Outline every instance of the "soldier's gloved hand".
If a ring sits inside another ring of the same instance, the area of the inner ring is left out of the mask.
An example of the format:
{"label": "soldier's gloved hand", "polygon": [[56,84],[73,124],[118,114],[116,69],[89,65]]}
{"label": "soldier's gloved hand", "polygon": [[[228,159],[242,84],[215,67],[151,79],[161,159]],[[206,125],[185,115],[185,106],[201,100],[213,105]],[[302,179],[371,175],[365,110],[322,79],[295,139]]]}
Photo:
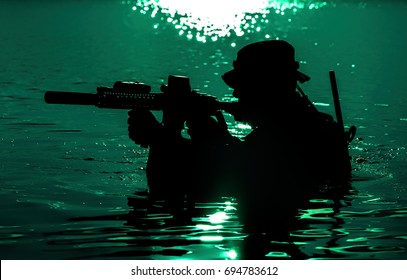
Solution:
{"label": "soldier's gloved hand", "polygon": [[188,116],[186,123],[188,128],[188,133],[190,136],[192,141],[204,143],[209,144],[223,144],[230,143],[234,138],[229,132],[224,117],[220,111],[214,118],[210,116],[206,115],[197,114]]}
{"label": "soldier's gloved hand", "polygon": [[159,123],[151,112],[145,109],[133,109],[128,112],[129,119],[128,117],[128,128],[129,138],[133,140],[137,144],[144,148],[146,148],[154,142],[158,138],[162,128],[161,124]]}

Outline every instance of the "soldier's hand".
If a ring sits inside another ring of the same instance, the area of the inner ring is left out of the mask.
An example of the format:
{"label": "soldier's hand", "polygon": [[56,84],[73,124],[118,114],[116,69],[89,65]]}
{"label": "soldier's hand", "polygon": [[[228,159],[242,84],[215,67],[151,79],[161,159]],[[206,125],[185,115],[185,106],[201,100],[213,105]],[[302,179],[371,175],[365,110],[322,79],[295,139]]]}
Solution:
{"label": "soldier's hand", "polygon": [[159,135],[161,129],[161,125],[150,111],[143,109],[133,109],[128,112],[129,119],[128,117],[128,130],[129,138],[133,140],[137,144],[145,148],[155,141]]}

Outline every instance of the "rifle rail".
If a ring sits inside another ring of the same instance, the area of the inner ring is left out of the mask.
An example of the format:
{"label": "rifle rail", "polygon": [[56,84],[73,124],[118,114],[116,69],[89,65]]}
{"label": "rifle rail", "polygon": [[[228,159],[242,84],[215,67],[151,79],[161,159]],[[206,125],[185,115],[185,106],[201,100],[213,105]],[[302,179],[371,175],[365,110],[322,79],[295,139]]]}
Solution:
{"label": "rifle rail", "polygon": [[[235,111],[237,102],[224,102],[216,100],[216,97],[209,95],[197,93],[195,92],[189,96],[185,97],[179,97],[173,96],[163,93],[135,93],[118,91],[111,88],[103,87],[99,87],[96,94],[80,92],[54,91],[46,91],[44,97],[45,102],[49,104],[91,105],[101,108],[118,109],[127,109],[142,108],[150,110],[164,110],[172,107],[192,110],[201,109],[207,110],[210,114],[215,114],[219,109],[231,114]],[[189,103],[193,100],[193,104]],[[195,104],[198,108],[194,107]]]}

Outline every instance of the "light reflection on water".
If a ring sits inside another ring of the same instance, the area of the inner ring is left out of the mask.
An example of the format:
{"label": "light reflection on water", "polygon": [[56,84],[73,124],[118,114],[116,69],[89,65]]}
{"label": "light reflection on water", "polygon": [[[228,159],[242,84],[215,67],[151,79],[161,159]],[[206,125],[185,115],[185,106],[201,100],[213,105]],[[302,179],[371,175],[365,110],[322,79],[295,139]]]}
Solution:
{"label": "light reflection on water", "polygon": [[[272,1],[268,0],[236,0],[232,1],[224,0],[211,0],[191,1],[169,0],[138,0],[136,1],[123,1],[122,3],[130,6],[132,10],[157,18],[158,22],[154,26],[155,29],[160,28],[160,25],[172,24],[178,32],[180,36],[185,36],[189,39],[195,39],[200,42],[216,41],[220,38],[227,37],[240,37],[246,34],[255,33],[261,31],[267,25],[271,24],[270,19],[270,12],[283,17],[288,11],[290,16],[294,16],[298,12],[305,9],[313,10],[326,6],[328,2],[322,1],[306,1],[300,0],[290,1],[276,0]],[[272,34],[265,34],[265,38],[270,38]],[[289,23],[292,18],[287,18]]]}
{"label": "light reflection on water", "polygon": [[[190,213],[192,219],[176,220],[162,208],[160,202],[151,203],[143,193],[128,197],[128,209],[120,207],[110,208],[107,215],[81,216],[68,218],[67,222],[54,230],[52,226],[44,229],[13,226],[1,226],[0,246],[23,244],[29,240],[45,241],[47,245],[45,257],[53,254],[65,259],[233,259],[244,259],[248,258],[265,259],[338,259],[380,258],[381,254],[391,254],[393,258],[403,258],[407,236],[388,230],[388,222],[381,224],[381,220],[407,218],[407,208],[402,206],[383,204],[383,208],[357,208],[364,203],[365,197],[352,190],[345,195],[333,197],[326,192],[317,196],[309,201],[308,207],[300,210],[298,218],[288,236],[277,234],[279,230],[276,226],[272,234],[250,236],[239,218],[239,205],[230,197],[220,198],[214,203],[198,203],[195,210]],[[267,216],[277,214],[267,212],[268,206],[263,206],[262,220],[267,220]],[[30,255],[29,249],[24,257],[34,259],[41,256]]]}
{"label": "light reflection on water", "polygon": [[[28,230],[21,227],[1,227],[2,231],[0,241],[2,246],[16,244],[27,239],[46,240],[48,254],[56,254],[62,258],[78,259],[245,259],[249,258],[264,259],[337,259],[380,258],[380,254],[391,254],[395,258],[404,254],[407,236],[390,234],[387,229],[372,225],[365,227],[361,224],[352,224],[352,220],[370,220],[407,218],[407,207],[395,207],[386,209],[356,210],[346,210],[354,203],[362,203],[357,192],[351,190],[349,194],[333,197],[325,193],[309,201],[308,207],[300,210],[299,218],[288,236],[278,234],[278,226],[272,234],[256,235],[249,235],[239,218],[239,205],[230,197],[220,198],[214,203],[199,203],[191,213],[191,219],[176,220],[163,209],[160,202],[151,203],[142,193],[128,197],[129,210],[114,208],[109,209],[110,214],[99,216],[82,216],[70,218],[60,230],[44,229],[42,236],[35,233],[37,229]],[[268,212],[265,204],[261,215],[266,221],[268,216],[277,214]],[[36,256],[24,255],[30,259]]]}

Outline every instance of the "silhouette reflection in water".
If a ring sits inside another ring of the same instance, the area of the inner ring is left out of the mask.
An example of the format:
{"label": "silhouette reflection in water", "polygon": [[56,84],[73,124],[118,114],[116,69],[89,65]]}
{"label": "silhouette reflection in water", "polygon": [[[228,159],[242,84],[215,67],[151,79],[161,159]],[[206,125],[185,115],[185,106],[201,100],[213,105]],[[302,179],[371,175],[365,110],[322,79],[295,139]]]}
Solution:
{"label": "silhouette reflection in water", "polygon": [[[190,224],[196,202],[206,202],[218,197],[230,196],[237,198],[237,214],[247,236],[242,252],[248,258],[260,258],[270,252],[270,240],[291,244],[293,258],[304,258],[290,239],[290,233],[297,229],[301,221],[299,210],[306,209],[310,199],[315,198],[324,189],[329,191],[337,201],[348,192],[351,168],[348,150],[348,145],[354,135],[354,131],[347,132],[329,115],[318,111],[298,85],[309,80],[308,76],[298,71],[299,64],[295,59],[294,48],[286,41],[272,40],[250,44],[239,50],[232,70],[222,76],[225,83],[234,90],[232,95],[238,100],[228,111],[237,121],[250,125],[253,131],[242,140],[231,135],[221,111],[216,112],[215,116],[194,108],[168,108],[164,111],[162,122],[158,122],[150,111],[139,109],[130,110],[128,120],[129,136],[137,144],[150,147],[147,167],[147,174],[150,201],[163,201],[163,210],[172,215],[171,223]],[[188,78],[169,76],[168,93],[181,96],[191,91]],[[188,136],[182,135],[186,124]]]}

